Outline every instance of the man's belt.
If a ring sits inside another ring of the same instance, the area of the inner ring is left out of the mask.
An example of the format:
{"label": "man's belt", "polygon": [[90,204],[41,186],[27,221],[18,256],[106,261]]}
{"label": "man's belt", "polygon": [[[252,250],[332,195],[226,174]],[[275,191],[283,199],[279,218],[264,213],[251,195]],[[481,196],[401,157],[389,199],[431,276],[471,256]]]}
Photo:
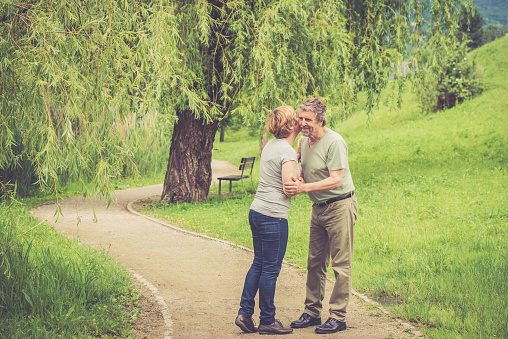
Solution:
{"label": "man's belt", "polygon": [[316,204],[318,203],[314,204],[321,207],[326,206],[334,202],[346,199],[351,197],[354,195],[354,191],[351,192],[344,195],[338,196],[328,200],[322,203]]}

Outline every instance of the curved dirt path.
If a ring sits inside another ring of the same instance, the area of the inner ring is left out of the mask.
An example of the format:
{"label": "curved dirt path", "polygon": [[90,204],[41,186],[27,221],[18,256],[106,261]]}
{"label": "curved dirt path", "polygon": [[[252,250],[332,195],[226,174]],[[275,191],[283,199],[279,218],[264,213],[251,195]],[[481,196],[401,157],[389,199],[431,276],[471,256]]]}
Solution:
{"label": "curved dirt path", "polygon": [[[105,249],[111,256],[131,270],[141,283],[143,289],[156,301],[158,322],[147,337],[155,338],[241,338],[246,335],[233,323],[237,313],[245,275],[250,266],[253,254],[249,251],[225,242],[191,234],[129,210],[130,203],[141,198],[160,196],[162,185],[117,191],[115,195],[117,202],[108,208],[98,199],[92,203],[80,197],[70,198],[60,202],[64,217],[56,221],[54,217],[55,204],[43,205],[33,210],[34,215],[40,219],[45,219],[68,237],[77,237],[84,243],[98,249]],[[412,328],[386,315],[386,310],[365,302],[356,292],[349,306],[347,322],[349,330],[331,335],[319,335],[314,333],[314,328],[297,329],[287,337],[302,338],[332,337],[337,338],[410,338],[419,332],[410,333]],[[277,317],[285,325],[298,318],[302,312],[305,289],[305,270],[284,263],[278,282],[275,299]],[[214,181],[218,176],[237,172],[237,167],[226,162],[213,160],[212,165]],[[330,294],[331,284],[328,284],[325,302]],[[258,310],[253,316],[257,321],[260,314]],[[98,220],[94,221],[93,206]]]}

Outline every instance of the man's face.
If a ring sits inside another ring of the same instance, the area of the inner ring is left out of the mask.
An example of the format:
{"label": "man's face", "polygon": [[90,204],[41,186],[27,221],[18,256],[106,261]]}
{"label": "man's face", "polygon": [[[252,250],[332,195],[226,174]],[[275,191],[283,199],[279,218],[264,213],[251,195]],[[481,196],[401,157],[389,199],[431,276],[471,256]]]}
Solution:
{"label": "man's face", "polygon": [[321,127],[322,126],[322,122],[317,122],[315,113],[311,111],[300,111],[298,114],[299,124],[301,132],[302,135],[307,137],[311,136],[317,132]]}

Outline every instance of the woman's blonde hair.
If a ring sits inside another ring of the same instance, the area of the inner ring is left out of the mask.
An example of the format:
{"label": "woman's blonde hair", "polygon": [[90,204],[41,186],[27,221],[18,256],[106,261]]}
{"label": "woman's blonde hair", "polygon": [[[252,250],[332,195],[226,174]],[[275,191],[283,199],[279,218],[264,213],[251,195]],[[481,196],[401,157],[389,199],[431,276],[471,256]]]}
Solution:
{"label": "woman's blonde hair", "polygon": [[294,126],[298,123],[298,119],[294,110],[291,106],[281,106],[272,111],[268,117],[266,124],[266,129],[278,139],[283,138],[290,136]]}

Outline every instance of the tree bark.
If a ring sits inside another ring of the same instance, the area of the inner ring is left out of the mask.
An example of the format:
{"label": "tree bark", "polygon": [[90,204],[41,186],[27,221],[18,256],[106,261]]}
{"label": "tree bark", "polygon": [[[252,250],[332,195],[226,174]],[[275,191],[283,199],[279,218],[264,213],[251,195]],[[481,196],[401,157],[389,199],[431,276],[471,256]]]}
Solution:
{"label": "tree bark", "polygon": [[177,112],[178,120],[174,127],[163,191],[161,196],[161,200],[167,200],[171,202],[181,202],[204,201],[207,197],[211,183],[212,175],[211,163],[212,157],[212,151],[214,138],[218,128],[218,122],[214,122],[210,124],[204,123],[202,119],[196,119],[193,113],[189,110]]}
{"label": "tree bark", "polygon": [[220,128],[220,142],[224,142],[225,138],[225,128],[227,127],[222,124]]}
{"label": "tree bark", "polygon": [[261,127],[260,132],[261,139],[260,142],[260,149],[259,156],[261,156],[262,151],[266,145],[268,141],[268,135],[266,129],[263,127]]}

